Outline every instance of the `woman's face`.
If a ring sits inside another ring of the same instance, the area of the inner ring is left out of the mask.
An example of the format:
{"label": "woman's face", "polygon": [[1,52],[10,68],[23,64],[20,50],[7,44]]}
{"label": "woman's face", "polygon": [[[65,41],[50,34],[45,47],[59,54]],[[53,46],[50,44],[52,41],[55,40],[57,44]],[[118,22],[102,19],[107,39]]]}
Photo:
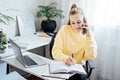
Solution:
{"label": "woman's face", "polygon": [[81,30],[83,22],[83,16],[78,13],[77,14],[71,15],[70,16],[70,23],[73,29],[75,29],[75,31],[79,32]]}

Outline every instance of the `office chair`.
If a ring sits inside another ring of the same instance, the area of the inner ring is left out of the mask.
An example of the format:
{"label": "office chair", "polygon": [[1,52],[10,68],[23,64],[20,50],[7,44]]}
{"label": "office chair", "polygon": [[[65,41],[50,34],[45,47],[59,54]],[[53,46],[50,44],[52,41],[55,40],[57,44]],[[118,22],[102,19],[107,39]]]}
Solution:
{"label": "office chair", "polygon": [[[85,68],[85,69],[87,73],[86,80],[90,80],[90,78],[92,71],[95,67],[93,61],[91,60],[87,60],[89,61],[86,61],[85,65],[82,66]],[[56,32],[54,32],[54,36],[53,34],[50,44],[50,49],[49,47],[50,53],[50,55],[53,60],[52,53],[52,48],[54,44],[56,34],[58,33]]]}

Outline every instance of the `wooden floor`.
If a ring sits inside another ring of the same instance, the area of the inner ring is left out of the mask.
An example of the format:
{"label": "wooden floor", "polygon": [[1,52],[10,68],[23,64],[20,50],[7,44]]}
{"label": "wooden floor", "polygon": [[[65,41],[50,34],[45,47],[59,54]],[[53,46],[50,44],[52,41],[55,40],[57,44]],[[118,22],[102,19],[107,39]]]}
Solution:
{"label": "wooden floor", "polygon": [[35,76],[31,75],[31,76],[25,78],[28,80],[44,80]]}

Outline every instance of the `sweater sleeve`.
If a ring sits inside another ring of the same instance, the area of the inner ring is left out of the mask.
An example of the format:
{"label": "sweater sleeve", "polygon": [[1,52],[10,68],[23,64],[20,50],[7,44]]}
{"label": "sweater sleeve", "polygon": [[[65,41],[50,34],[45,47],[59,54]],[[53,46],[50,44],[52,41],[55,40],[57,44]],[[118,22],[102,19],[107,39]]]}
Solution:
{"label": "sweater sleeve", "polygon": [[65,54],[64,54],[63,50],[64,38],[65,35],[62,34],[66,33],[62,30],[64,29],[60,29],[56,36],[54,44],[52,51],[53,58],[57,61],[61,61],[65,62],[66,60],[69,56]]}
{"label": "sweater sleeve", "polygon": [[87,60],[91,60],[95,58],[96,58],[97,54],[97,45],[94,39],[93,35],[90,36],[92,37],[86,37],[85,48],[84,59]]}

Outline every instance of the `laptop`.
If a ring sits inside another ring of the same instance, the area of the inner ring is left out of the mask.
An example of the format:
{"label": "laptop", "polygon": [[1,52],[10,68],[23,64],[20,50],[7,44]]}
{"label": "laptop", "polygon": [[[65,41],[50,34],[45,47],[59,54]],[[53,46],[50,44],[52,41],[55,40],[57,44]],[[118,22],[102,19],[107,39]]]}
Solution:
{"label": "laptop", "polygon": [[[25,67],[32,67],[36,66],[45,65],[47,64],[45,61],[38,56],[27,55],[23,55],[20,47],[14,42],[12,41],[14,40],[9,39],[13,49],[13,51],[15,54],[17,60]],[[29,53],[31,52],[27,52],[25,53]],[[38,61],[35,60],[36,58],[37,60]]]}

